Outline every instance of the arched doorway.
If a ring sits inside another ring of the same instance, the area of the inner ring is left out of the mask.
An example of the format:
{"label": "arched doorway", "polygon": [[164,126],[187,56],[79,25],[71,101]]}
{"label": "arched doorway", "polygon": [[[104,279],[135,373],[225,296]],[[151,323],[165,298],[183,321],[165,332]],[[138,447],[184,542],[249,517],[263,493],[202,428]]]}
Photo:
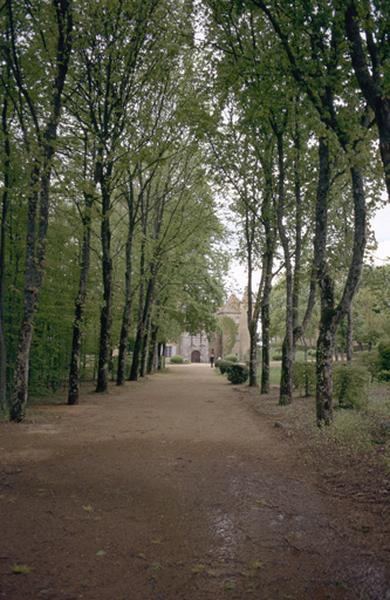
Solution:
{"label": "arched doorway", "polygon": [[193,350],[191,354],[191,362],[194,363],[200,363],[200,351],[196,350]]}

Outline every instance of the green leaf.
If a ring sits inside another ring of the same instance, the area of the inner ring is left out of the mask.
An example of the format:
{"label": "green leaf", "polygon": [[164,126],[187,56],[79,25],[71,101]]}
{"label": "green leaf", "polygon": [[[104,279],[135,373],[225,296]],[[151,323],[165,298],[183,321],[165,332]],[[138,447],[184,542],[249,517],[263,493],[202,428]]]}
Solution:
{"label": "green leaf", "polygon": [[32,568],[26,565],[20,564],[16,564],[12,565],[11,569],[14,574],[27,574],[31,573],[32,569]]}
{"label": "green leaf", "polygon": [[235,582],[231,581],[226,581],[224,585],[224,590],[227,591],[234,591],[236,589],[236,585]]}
{"label": "green leaf", "polygon": [[193,573],[197,574],[202,573],[205,571],[206,567],[204,564],[196,564],[191,567],[192,574]]}

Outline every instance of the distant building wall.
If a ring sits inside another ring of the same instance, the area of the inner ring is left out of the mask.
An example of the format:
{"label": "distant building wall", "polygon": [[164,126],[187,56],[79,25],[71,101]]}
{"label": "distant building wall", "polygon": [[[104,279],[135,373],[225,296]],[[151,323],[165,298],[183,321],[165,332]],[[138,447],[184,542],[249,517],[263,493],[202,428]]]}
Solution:
{"label": "distant building wall", "polygon": [[171,355],[178,354],[188,361],[199,358],[195,354],[199,352],[200,363],[209,363],[209,358],[210,350],[213,349],[216,358],[225,356],[228,354],[235,354],[241,362],[248,359],[249,355],[250,341],[249,332],[247,324],[247,299],[245,295],[241,302],[233,293],[224,306],[219,309],[216,315],[220,325],[220,330],[209,336],[204,332],[193,335],[187,332],[182,333],[176,345],[172,343]]}
{"label": "distant building wall", "polygon": [[206,334],[203,332],[193,335],[186,332],[181,335],[177,347],[177,354],[181,355],[185,360],[191,361],[196,356],[195,353],[199,351],[200,357],[200,363],[207,363],[209,360],[209,342]]}

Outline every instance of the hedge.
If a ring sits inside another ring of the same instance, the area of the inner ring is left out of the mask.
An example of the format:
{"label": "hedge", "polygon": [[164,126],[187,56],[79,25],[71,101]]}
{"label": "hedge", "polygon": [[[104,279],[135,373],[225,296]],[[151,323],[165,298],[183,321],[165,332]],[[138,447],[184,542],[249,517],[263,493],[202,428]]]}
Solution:
{"label": "hedge", "polygon": [[233,363],[228,367],[227,372],[227,377],[229,381],[233,384],[240,384],[245,383],[248,378],[249,374],[248,368],[245,364],[237,363]]}
{"label": "hedge", "polygon": [[335,365],[333,371],[333,385],[334,399],[337,401],[340,408],[353,409],[360,409],[367,403],[367,389],[369,381],[369,373],[366,367],[347,364]]}
{"label": "hedge", "polygon": [[220,369],[221,374],[225,374],[230,366],[234,364],[233,362],[228,361],[220,359],[215,362],[215,366]]}
{"label": "hedge", "polygon": [[307,391],[309,395],[314,395],[316,388],[316,370],[315,363],[301,362],[294,362],[293,371],[293,385],[295,389],[299,391],[300,395],[304,395]]}
{"label": "hedge", "polygon": [[174,364],[183,364],[184,362],[184,358],[180,355],[175,355],[171,357],[170,362]]}

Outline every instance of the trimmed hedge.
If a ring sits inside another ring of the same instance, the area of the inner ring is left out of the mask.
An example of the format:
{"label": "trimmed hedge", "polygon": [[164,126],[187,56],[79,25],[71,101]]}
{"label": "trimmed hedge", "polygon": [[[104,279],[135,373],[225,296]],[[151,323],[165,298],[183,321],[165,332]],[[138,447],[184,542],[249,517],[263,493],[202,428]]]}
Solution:
{"label": "trimmed hedge", "polygon": [[183,364],[184,362],[184,358],[180,355],[175,355],[170,358],[170,362],[174,364]]}
{"label": "trimmed hedge", "polygon": [[378,346],[378,371],[390,371],[390,341],[382,341]]}
{"label": "trimmed hedge", "polygon": [[230,362],[234,362],[234,363],[238,362],[238,359],[236,355],[232,354],[228,354],[222,359],[225,361]]}
{"label": "trimmed hedge", "polygon": [[225,374],[230,366],[234,364],[233,362],[228,361],[221,359],[220,359],[215,362],[215,366],[220,369],[221,374]]}
{"label": "trimmed hedge", "polygon": [[233,384],[244,384],[247,380],[249,375],[249,371],[248,367],[244,364],[238,363],[232,363],[227,370],[227,377],[229,381]]}
{"label": "trimmed hedge", "polygon": [[367,401],[367,389],[369,381],[369,372],[365,367],[361,366],[343,364],[341,365],[335,365],[333,369],[333,385],[334,399],[337,401],[340,408],[351,409],[358,409],[363,408]]}
{"label": "trimmed hedge", "polygon": [[377,375],[378,381],[383,382],[390,382],[390,370],[382,370],[377,373]]}
{"label": "trimmed hedge", "polygon": [[294,389],[298,390],[300,395],[305,395],[307,390],[309,395],[314,395],[316,388],[316,370],[315,363],[311,363],[299,362],[298,361],[294,363],[293,370],[293,383]]}

